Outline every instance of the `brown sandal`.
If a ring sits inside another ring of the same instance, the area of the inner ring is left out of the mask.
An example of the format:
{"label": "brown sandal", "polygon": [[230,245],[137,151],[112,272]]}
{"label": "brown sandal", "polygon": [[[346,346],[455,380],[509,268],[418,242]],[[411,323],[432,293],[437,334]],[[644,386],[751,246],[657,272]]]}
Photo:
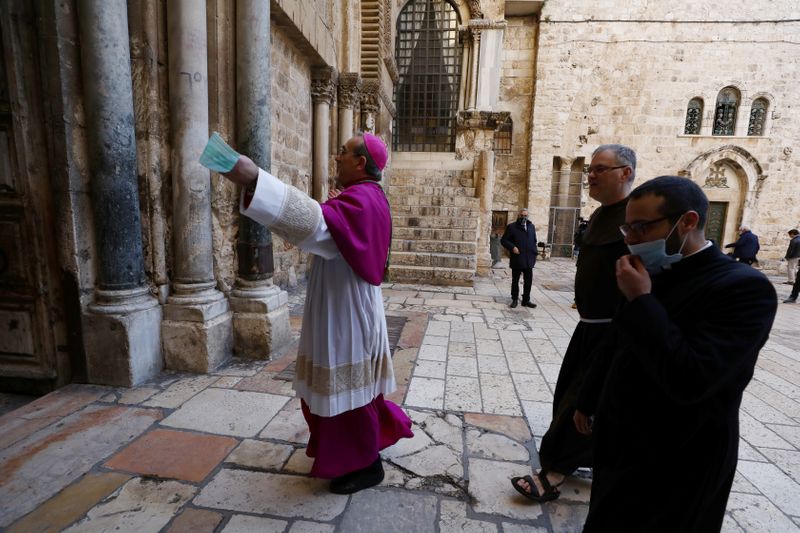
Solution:
{"label": "brown sandal", "polygon": [[[563,482],[553,485],[547,480],[546,472],[542,471],[538,474],[534,474],[538,478],[543,489],[543,493],[539,494],[538,488],[534,480],[531,475],[511,478],[511,482],[515,490],[530,500],[538,502],[545,502],[553,500],[559,497],[560,493],[557,487]],[[519,480],[525,480],[528,484],[530,488],[530,492],[522,488],[519,484]]]}

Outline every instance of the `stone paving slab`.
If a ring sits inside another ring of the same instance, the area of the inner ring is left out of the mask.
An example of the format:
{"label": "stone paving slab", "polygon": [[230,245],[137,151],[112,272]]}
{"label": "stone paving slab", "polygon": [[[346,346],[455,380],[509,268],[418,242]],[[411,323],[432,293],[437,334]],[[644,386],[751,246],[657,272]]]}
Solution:
{"label": "stone paving slab", "polygon": [[215,512],[201,509],[187,508],[179,515],[178,515],[168,528],[165,533],[212,533],[223,519],[223,515]]}
{"label": "stone paving slab", "polygon": [[432,495],[410,493],[393,490],[377,490],[370,489],[354,494],[347,510],[342,518],[340,529],[349,533],[371,533],[377,531],[388,533],[407,533],[413,531],[436,531],[437,513],[437,498]]}

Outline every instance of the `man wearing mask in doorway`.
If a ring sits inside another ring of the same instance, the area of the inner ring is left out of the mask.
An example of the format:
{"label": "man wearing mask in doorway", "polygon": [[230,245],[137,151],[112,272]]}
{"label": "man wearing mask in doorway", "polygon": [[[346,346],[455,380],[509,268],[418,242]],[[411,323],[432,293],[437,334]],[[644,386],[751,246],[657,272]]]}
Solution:
{"label": "man wearing mask in doorway", "polygon": [[531,302],[530,295],[532,284],[532,270],[537,260],[537,242],[534,224],[528,220],[528,209],[522,208],[516,222],[509,224],[501,240],[501,245],[510,251],[510,267],[512,271],[512,278],[511,295],[512,299],[511,308],[517,307],[519,298],[519,280],[521,274],[523,278],[522,307],[536,308],[536,304]]}
{"label": "man wearing mask in doorway", "polygon": [[[766,341],[776,313],[776,290],[762,273],[729,259],[704,236],[709,201],[698,185],[686,178],[662,175],[632,190],[621,229],[631,253],[617,260],[616,279],[625,301],[612,321],[612,330],[598,349],[579,395],[575,420],[578,431],[595,437],[593,483],[584,533],[614,531],[703,532],[720,530],[737,464],[739,437],[739,409],[744,389],[752,377],[758,354]],[[641,481],[654,471],[676,474],[675,483],[659,481],[640,491]]]}

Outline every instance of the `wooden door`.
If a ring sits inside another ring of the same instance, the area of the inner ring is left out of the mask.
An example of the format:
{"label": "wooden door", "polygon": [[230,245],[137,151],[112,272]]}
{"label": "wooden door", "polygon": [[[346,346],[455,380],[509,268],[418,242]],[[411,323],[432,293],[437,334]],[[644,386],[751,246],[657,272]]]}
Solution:
{"label": "wooden door", "polygon": [[725,222],[727,214],[728,202],[709,202],[709,209],[706,224],[706,229],[705,234],[707,239],[711,240],[719,247],[724,246],[723,239],[725,228]]}

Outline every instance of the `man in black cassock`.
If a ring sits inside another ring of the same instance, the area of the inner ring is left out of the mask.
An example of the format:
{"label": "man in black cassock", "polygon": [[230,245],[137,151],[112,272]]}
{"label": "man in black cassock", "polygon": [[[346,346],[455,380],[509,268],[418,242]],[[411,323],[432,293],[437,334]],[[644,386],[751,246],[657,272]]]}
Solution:
{"label": "man in black cassock", "polygon": [[776,292],[765,275],[722,254],[703,234],[709,202],[700,188],[686,177],[662,176],[637,187],[630,196],[622,229],[632,253],[617,260],[616,282],[627,301],[615,316],[611,332],[594,362],[580,393],[575,420],[578,430],[595,435],[594,472],[589,512],[583,532],[631,531],[701,533],[720,530],[737,463],[739,435],[739,409],[743,391],[752,377],[758,354],[767,339],[777,310]]}
{"label": "man in black cassock", "polygon": [[592,358],[591,354],[609,330],[614,313],[624,299],[616,285],[615,266],[617,259],[629,252],[618,227],[625,222],[625,210],[635,174],[637,156],[631,148],[617,144],[601,145],[594,151],[588,173],[589,195],[602,205],[593,212],[583,233],[575,280],[575,301],[580,317],[563,360],[556,385],[553,404],[553,419],[543,438],[539,452],[541,468],[540,473],[511,479],[515,489],[526,497],[535,501],[549,501],[559,496],[558,487],[565,477],[580,467],[592,467],[592,438],[577,432],[573,419],[578,393]]}

